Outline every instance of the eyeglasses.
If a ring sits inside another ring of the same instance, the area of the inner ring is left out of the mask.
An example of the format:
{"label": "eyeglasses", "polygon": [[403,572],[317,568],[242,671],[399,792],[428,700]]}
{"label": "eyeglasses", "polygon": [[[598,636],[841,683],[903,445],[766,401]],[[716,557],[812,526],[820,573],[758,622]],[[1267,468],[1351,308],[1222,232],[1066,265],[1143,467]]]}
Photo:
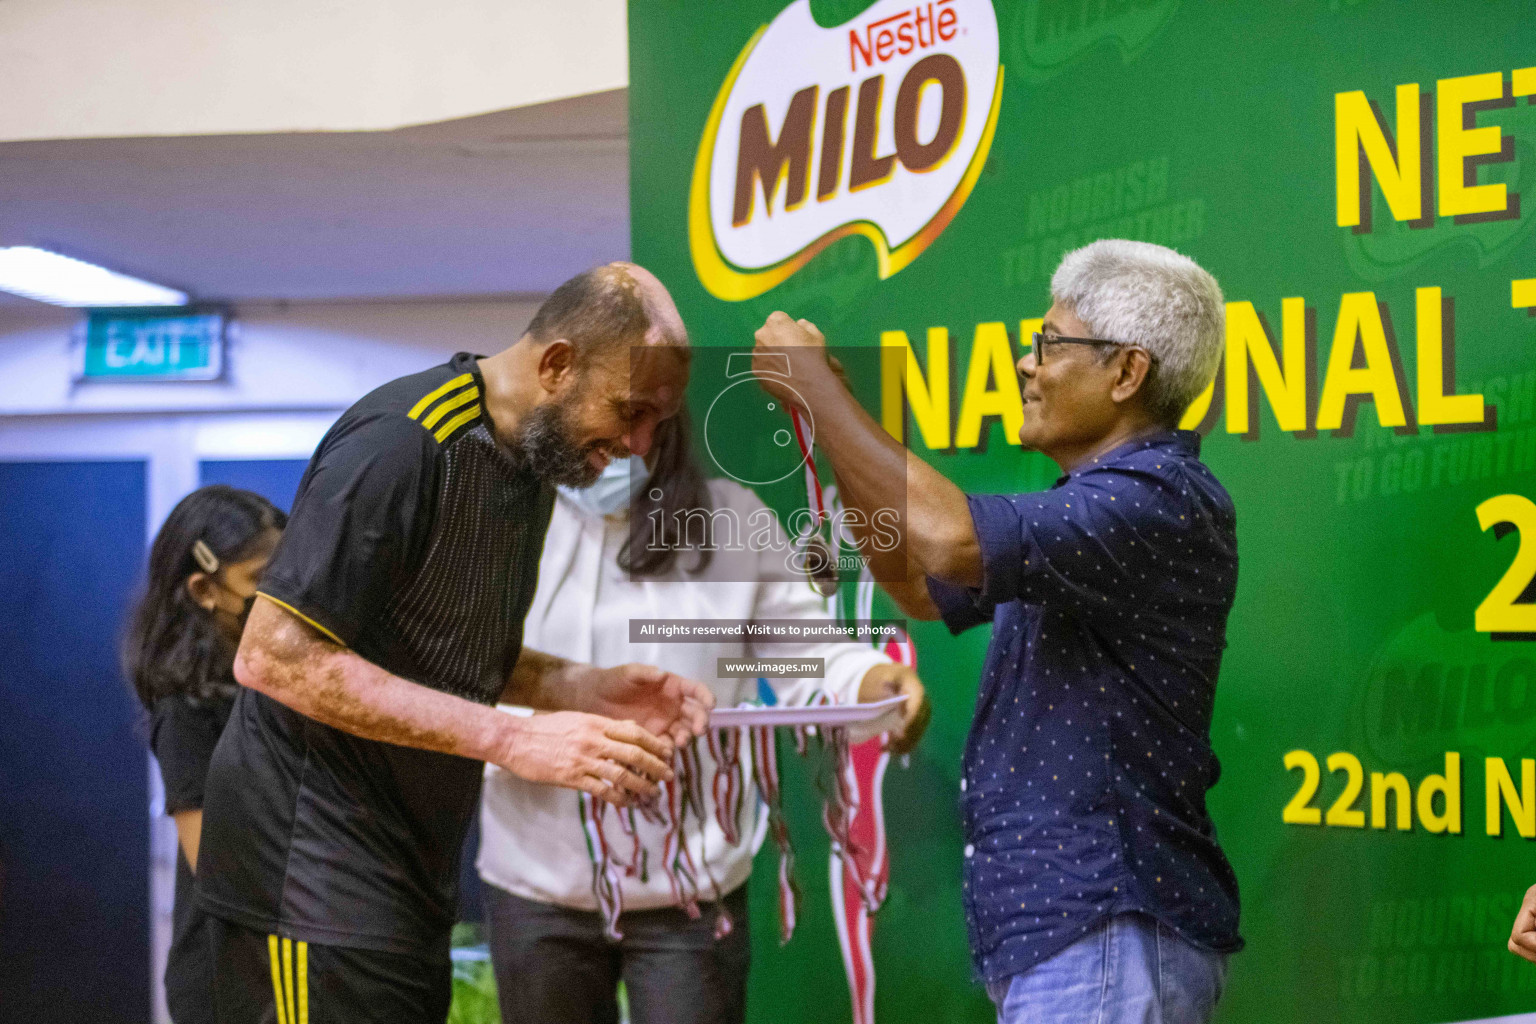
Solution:
{"label": "eyeglasses", "polygon": [[[1046,359],[1046,347],[1061,344],[1070,344],[1092,346],[1110,346],[1128,348],[1140,348],[1145,351],[1141,346],[1119,341],[1054,335],[1049,335],[1042,332],[1033,332],[1033,349],[1037,365],[1043,365]],[[1156,356],[1148,351],[1149,362],[1157,363]]]}

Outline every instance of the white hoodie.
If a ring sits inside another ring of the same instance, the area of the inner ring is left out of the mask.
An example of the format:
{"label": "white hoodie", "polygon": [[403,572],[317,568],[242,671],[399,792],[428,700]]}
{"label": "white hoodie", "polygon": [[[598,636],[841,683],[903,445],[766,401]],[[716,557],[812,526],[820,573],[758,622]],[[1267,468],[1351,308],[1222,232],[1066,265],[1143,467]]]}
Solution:
{"label": "white hoodie", "polygon": [[[697,577],[684,572],[694,558],[685,551],[669,575],[636,583],[617,564],[617,556],[630,532],[624,514],[597,519],[562,496],[557,499],[541,558],[538,588],[525,623],[525,647],[606,668],[630,662],[652,664],[710,685],[722,709],[756,698],[756,679],[716,679],[717,657],[798,657],[826,659],[824,679],[770,680],[782,704],[805,704],[819,689],[839,703],[853,703],[865,672],[890,660],[864,643],[762,644],[745,640],[710,643],[629,643],[630,618],[704,618],[751,622],[769,619],[828,620],[828,605],[805,581],[785,578],[782,553],[764,553],[760,572],[743,572],[740,558],[718,557]],[[592,869],[576,791],[531,783],[488,764],[481,808],[481,844],[476,868],[484,881],[524,898],[584,910],[599,909],[592,890]],[[699,868],[700,899],[713,899],[708,872],[724,895],[741,885],[750,876],[752,857],[763,841],[765,817],[752,782],[750,747],[744,743],[741,754],[745,793],[741,843],[729,844],[717,822],[710,792],[715,766],[703,741],[698,744],[708,820],[703,829],[690,817],[685,841]],[[638,817],[638,833],[649,854],[649,878],[623,877],[621,906],[628,911],[676,905],[661,863],[664,831]],[[732,510],[744,525],[754,514],[771,515],[752,491],[726,480],[709,481],[715,508]],[[759,582],[733,582],[751,576]]]}

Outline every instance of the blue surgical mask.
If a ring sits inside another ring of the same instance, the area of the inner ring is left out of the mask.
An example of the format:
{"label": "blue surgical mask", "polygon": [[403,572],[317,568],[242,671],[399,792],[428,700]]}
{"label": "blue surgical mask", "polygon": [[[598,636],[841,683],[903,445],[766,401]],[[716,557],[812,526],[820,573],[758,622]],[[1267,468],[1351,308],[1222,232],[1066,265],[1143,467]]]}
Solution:
{"label": "blue surgical mask", "polygon": [[589,515],[600,518],[627,510],[633,494],[638,493],[648,481],[650,472],[640,456],[631,456],[626,459],[610,461],[597,480],[590,487],[575,489],[559,486],[559,492]]}

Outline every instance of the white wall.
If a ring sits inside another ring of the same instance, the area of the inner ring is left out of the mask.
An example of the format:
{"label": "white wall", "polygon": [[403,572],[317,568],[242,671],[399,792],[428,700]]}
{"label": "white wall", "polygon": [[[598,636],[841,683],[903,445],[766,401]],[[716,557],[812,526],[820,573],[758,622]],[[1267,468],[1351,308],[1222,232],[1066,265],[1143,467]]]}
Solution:
{"label": "white wall", "polygon": [[627,5],[619,0],[299,0],[2,0],[0,15],[0,140],[340,130],[379,130],[468,116],[627,86]]}
{"label": "white wall", "polygon": [[427,367],[462,349],[490,355],[516,340],[536,310],[539,297],[521,299],[451,303],[306,304],[236,308],[225,381],[198,383],[73,383],[72,334],[81,314],[42,306],[0,306],[0,425],[6,417],[85,414],[229,412],[243,410],[342,410],[378,384]]}
{"label": "white wall", "polygon": [[[37,305],[0,305],[0,461],[79,459],[142,459],[147,463],[147,544],[175,503],[198,484],[198,463],[204,459],[307,458],[337,415],[360,396],[388,380],[429,367],[461,349],[490,355],[518,338],[536,309],[539,297],[516,300],[459,303],[311,305],[237,309],[238,341],[232,345],[225,382],[185,384],[72,384],[71,333],[80,315]],[[152,973],[156,1024],[169,1022],[161,980],[170,939],[177,845],[175,827],[163,814],[163,794],[152,758],[150,880]]]}

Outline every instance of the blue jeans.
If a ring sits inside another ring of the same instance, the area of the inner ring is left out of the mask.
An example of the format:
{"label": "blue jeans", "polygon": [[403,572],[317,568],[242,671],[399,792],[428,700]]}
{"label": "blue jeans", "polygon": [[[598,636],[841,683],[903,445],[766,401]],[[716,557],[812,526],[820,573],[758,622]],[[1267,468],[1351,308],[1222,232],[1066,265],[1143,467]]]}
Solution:
{"label": "blue jeans", "polygon": [[1224,988],[1227,956],[1190,943],[1149,916],[1130,912],[1105,920],[1079,940],[1028,971],[987,985],[989,994],[998,1008],[998,1024],[1207,1024]]}

